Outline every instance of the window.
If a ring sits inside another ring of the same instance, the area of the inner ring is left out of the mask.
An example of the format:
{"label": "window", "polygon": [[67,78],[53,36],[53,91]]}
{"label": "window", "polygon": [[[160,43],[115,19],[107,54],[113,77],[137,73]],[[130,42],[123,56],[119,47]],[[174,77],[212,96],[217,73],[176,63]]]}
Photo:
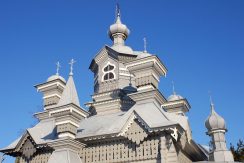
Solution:
{"label": "window", "polygon": [[104,72],[106,72],[110,71],[114,69],[114,66],[110,65],[108,65],[104,68]]}
{"label": "window", "polygon": [[115,78],[115,76],[114,72],[115,66],[110,64],[107,64],[103,69],[104,74],[103,77],[103,81],[106,81],[111,80]]}

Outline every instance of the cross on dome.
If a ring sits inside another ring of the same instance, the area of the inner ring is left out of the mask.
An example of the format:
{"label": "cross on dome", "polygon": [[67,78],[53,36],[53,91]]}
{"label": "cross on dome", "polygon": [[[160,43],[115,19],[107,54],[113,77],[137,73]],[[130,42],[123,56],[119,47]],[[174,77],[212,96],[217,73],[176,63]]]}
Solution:
{"label": "cross on dome", "polygon": [[209,95],[210,101],[211,110],[215,109],[214,108],[214,105],[212,97],[211,91],[209,91]]}
{"label": "cross on dome", "polygon": [[120,10],[119,3],[117,3],[116,6],[116,16],[115,14],[116,18],[119,17],[120,17]]}
{"label": "cross on dome", "polygon": [[66,83],[65,79],[61,76],[60,76],[59,72],[61,67],[61,65],[59,61],[55,63],[56,67],[56,74],[51,76],[47,79],[47,82],[59,79],[65,83]]}
{"label": "cross on dome", "polygon": [[71,75],[72,77],[73,73],[73,67],[74,63],[75,63],[77,62],[73,59],[71,59],[70,63],[69,61],[70,67],[70,71],[69,75]]}
{"label": "cross on dome", "polygon": [[142,52],[147,53],[147,42],[146,37],[143,38],[144,44],[144,51]]}
{"label": "cross on dome", "polygon": [[59,71],[61,67],[61,65],[59,61],[56,63],[57,68],[56,66],[56,75],[59,75]]}
{"label": "cross on dome", "polygon": [[174,83],[174,81],[172,81],[172,86],[173,94],[176,95]]}

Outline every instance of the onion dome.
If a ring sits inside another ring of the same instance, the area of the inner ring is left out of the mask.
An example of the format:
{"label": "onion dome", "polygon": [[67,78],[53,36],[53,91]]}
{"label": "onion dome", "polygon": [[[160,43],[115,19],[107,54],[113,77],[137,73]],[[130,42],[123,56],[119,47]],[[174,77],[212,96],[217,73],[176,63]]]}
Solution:
{"label": "onion dome", "polygon": [[211,101],[211,113],[205,122],[205,125],[208,130],[209,131],[221,129],[219,130],[226,130],[225,120],[219,115],[216,113],[214,107],[214,105]]}
{"label": "onion dome", "polygon": [[114,40],[114,37],[121,36],[122,36],[123,40],[127,40],[126,39],[128,36],[130,32],[130,31],[127,27],[126,25],[122,24],[120,17],[120,12],[117,6],[117,15],[115,23],[111,25],[109,29],[109,33],[108,33],[110,38],[113,40]]}
{"label": "onion dome", "polygon": [[122,24],[121,19],[120,10],[118,5],[117,3],[116,10],[116,18],[115,23],[110,26],[108,34],[111,39],[113,42],[113,46],[111,48],[116,51],[120,53],[129,54],[133,55],[133,51],[131,47],[125,45],[125,41],[127,38],[130,32],[130,31],[125,24]]}
{"label": "onion dome", "polygon": [[47,79],[47,83],[48,82],[58,79],[59,79],[65,83],[66,81],[63,77],[57,74],[51,76]]}

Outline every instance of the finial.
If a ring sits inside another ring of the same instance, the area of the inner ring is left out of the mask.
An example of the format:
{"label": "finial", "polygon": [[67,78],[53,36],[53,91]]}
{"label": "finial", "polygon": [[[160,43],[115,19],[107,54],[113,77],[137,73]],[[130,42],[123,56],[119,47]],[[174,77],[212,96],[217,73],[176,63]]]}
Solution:
{"label": "finial", "polygon": [[121,23],[120,16],[121,18],[121,15],[119,3],[117,3],[116,6],[115,19],[116,24],[117,23]]}
{"label": "finial", "polygon": [[172,84],[173,94],[176,95],[174,83],[174,81],[172,81]]}
{"label": "finial", "polygon": [[147,42],[146,37],[143,38],[144,44],[144,53],[147,53]]}
{"label": "finial", "polygon": [[119,17],[120,17],[120,10],[119,3],[117,3],[116,6],[116,18]]}
{"label": "finial", "polygon": [[72,76],[73,74],[73,66],[76,61],[73,59],[72,58],[69,64],[72,65],[70,67],[70,71],[69,75]]}
{"label": "finial", "polygon": [[212,112],[214,109],[214,103],[213,103],[211,91],[209,91],[210,102],[211,110]]}
{"label": "finial", "polygon": [[59,75],[59,71],[61,67],[59,60],[56,64],[57,68],[56,66],[56,75]]}

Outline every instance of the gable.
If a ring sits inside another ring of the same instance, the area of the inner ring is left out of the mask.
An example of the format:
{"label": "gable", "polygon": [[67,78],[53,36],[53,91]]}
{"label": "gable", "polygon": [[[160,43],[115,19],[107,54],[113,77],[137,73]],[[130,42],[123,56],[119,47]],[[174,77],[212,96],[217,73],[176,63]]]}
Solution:
{"label": "gable", "polygon": [[148,136],[148,132],[143,128],[143,126],[136,120],[135,119],[129,128],[125,133],[124,136],[130,140],[138,145]]}
{"label": "gable", "polygon": [[30,159],[31,155],[32,157],[36,151],[37,151],[35,147],[33,142],[28,138],[27,138],[20,151],[24,157],[25,156],[27,159]]}
{"label": "gable", "polygon": [[[21,152],[23,156],[27,158],[31,157],[36,151],[36,144],[32,137],[31,136],[27,130],[20,138],[19,138],[10,145],[10,146],[0,150],[3,152],[11,156],[15,156],[20,154]],[[11,145],[11,149],[10,147]]]}
{"label": "gable", "polygon": [[28,131],[21,137],[21,138],[17,144],[15,148],[15,151],[19,152],[19,150],[20,152],[23,147],[24,145],[25,147],[26,142],[27,142],[31,141],[33,145],[34,143],[35,145],[35,142],[31,136]]}

